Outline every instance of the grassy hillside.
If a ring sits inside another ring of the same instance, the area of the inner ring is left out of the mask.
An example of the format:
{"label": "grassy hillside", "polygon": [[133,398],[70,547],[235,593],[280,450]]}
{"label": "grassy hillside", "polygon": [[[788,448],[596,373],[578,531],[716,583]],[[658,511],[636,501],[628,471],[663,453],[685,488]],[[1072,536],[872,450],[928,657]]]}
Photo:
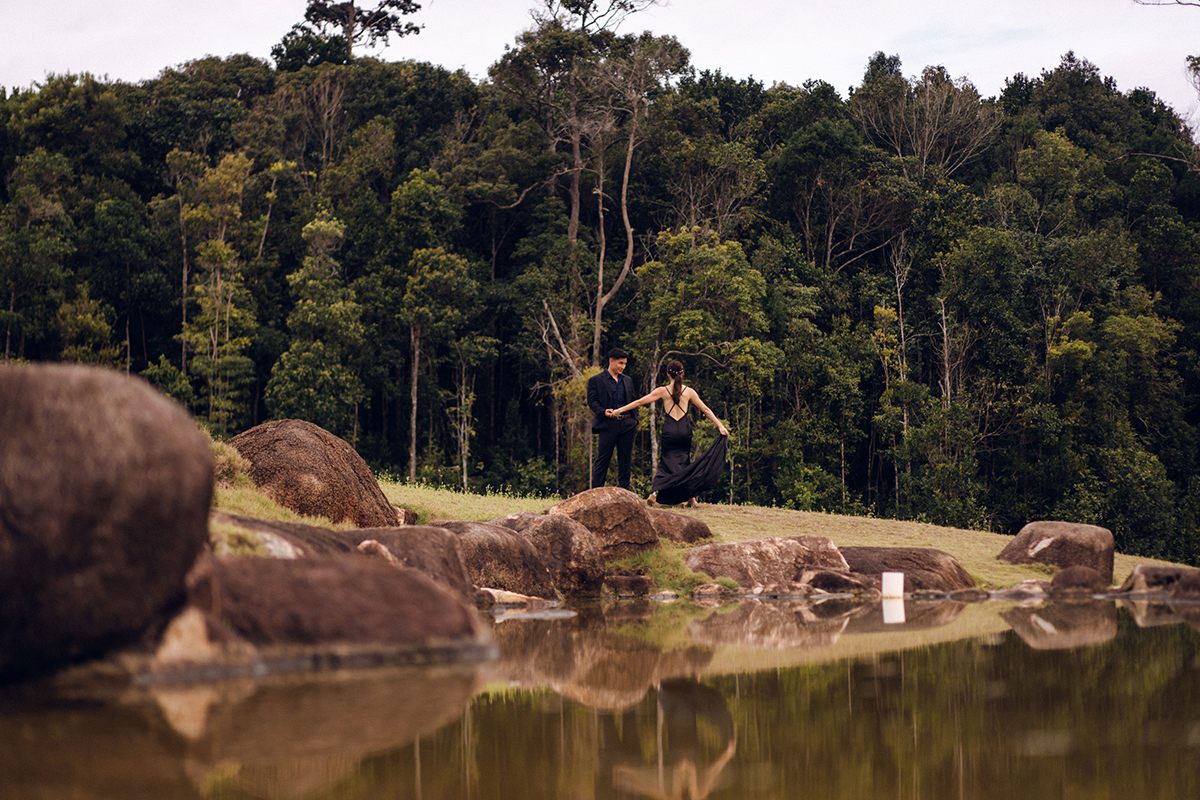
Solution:
{"label": "grassy hillside", "polygon": [[[955,556],[984,589],[1008,586],[1028,578],[1047,578],[1053,571],[1050,567],[1009,565],[994,558],[1010,538],[1002,535],[912,522],[748,506],[702,504],[696,508],[673,508],[673,512],[694,516],[708,524],[718,542],[730,542],[765,536],[815,535],[828,537],[838,546],[901,546],[937,548]],[[426,486],[380,481],[381,488],[392,504],[416,511],[421,524],[432,520],[459,520],[486,521],[522,511],[543,512],[557,500],[550,498],[522,497],[501,494],[477,495]],[[335,525],[324,519],[304,517],[278,505],[254,489],[251,480],[238,468],[229,472],[240,473],[235,479],[219,482],[213,505],[220,510],[266,519],[310,524],[328,527],[348,527],[348,522]],[[687,548],[667,546],[662,553],[641,564],[655,571],[663,583],[674,585],[691,583],[681,562]],[[1137,563],[1167,563],[1117,554],[1113,577],[1120,583]]]}

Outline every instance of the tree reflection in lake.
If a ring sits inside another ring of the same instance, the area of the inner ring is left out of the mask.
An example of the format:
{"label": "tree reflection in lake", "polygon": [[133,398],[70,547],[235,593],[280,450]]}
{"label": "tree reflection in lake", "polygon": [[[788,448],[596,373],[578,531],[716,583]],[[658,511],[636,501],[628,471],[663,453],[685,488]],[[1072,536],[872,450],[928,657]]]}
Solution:
{"label": "tree reflection in lake", "polygon": [[496,624],[502,659],[476,667],[370,671],[138,691],[84,698],[14,692],[0,702],[0,798],[276,798],[280,800],[406,798],[789,798],[801,795],[836,798],[1200,797],[1200,608],[1139,601],[1053,602],[1028,606],[907,602],[903,626],[885,623],[878,604],[761,602],[705,610],[688,604],[624,604],[563,619],[512,619]]}

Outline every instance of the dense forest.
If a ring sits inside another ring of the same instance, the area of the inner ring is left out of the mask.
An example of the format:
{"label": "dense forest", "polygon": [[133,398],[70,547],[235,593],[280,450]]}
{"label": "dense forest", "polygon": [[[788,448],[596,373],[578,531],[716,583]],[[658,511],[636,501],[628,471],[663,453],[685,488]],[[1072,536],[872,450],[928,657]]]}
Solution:
{"label": "dense forest", "polygon": [[[637,33],[634,1],[549,0],[481,82],[432,64],[355,56],[356,44],[408,33],[409,0],[387,0],[373,16],[318,0],[273,51],[273,64],[246,55],[198,58],[136,85],[70,73],[0,95],[0,327],[6,362],[71,361],[105,365],[145,376],[222,438],[273,418],[303,418],[346,438],[381,473],[460,488],[567,494],[586,488],[591,437],[583,387],[612,345],[626,348],[639,391],[659,384],[672,357],[732,432],[729,468],[716,500],[901,518],[1011,533],[1031,519],[1063,519],[1109,526],[1121,551],[1200,563],[1200,358],[1200,164],[1190,128],[1148,88],[1124,92],[1073,52],[1036,77],[1016,74],[990,99],[940,65],[907,76],[898,57],[876,53],[847,97],[819,79],[769,86],[691,64],[685,42]],[[658,450],[652,413],[635,447],[635,480],[647,485]],[[696,445],[714,435],[705,421]]]}

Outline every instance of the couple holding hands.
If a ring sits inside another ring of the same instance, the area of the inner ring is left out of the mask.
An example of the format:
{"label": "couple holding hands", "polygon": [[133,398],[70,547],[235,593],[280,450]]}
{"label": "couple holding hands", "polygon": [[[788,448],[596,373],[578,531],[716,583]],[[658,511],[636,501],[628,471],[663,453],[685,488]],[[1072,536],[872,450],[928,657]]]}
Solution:
{"label": "couple holding hands", "polygon": [[[587,402],[594,415],[591,432],[598,434],[598,445],[592,466],[591,487],[604,486],[614,449],[618,460],[618,487],[629,489],[633,440],[636,431],[639,407],[662,399],[665,416],[659,465],[654,477],[649,501],[670,505],[686,503],[694,507],[696,495],[715,487],[723,470],[729,431],[692,388],[683,385],[683,365],[675,359],[667,364],[667,374],[671,382],[635,399],[633,380],[623,373],[630,357],[623,349],[615,348],[608,353],[608,367],[587,381]],[[691,462],[692,425],[687,413],[693,403],[717,426],[720,436],[695,462]]]}

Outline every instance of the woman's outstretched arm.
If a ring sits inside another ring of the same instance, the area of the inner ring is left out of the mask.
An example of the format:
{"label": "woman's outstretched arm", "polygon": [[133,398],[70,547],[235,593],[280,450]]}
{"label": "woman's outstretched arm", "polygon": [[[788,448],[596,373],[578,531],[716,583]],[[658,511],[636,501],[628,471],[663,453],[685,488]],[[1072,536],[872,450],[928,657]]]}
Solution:
{"label": "woman's outstretched arm", "polygon": [[729,436],[728,430],[710,409],[701,399],[697,393],[689,387],[689,391],[691,391],[691,399],[697,406],[716,426],[721,436]]}
{"label": "woman's outstretched arm", "polygon": [[648,394],[618,409],[614,409],[612,413],[616,415],[622,414],[640,406],[647,405],[664,396],[668,390],[667,387],[659,387]]}

